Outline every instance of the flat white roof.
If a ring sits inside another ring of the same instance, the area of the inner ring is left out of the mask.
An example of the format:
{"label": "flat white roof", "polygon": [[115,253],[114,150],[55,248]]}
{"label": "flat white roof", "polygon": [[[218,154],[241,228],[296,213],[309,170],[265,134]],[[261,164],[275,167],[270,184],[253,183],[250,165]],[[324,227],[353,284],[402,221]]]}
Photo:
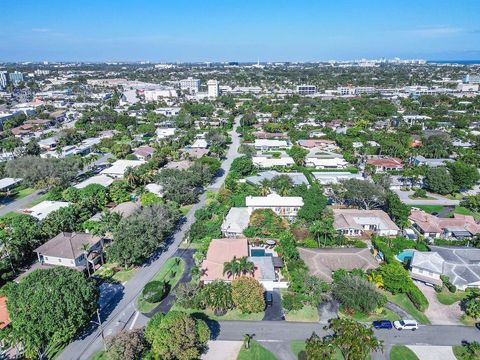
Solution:
{"label": "flat white roof", "polygon": [[111,174],[111,175],[123,177],[125,170],[129,167],[135,168],[145,163],[145,161],[141,160],[116,160],[112,165],[112,166],[101,171],[101,174],[107,174],[105,175]]}
{"label": "flat white roof", "polygon": [[249,196],[246,197],[246,207],[273,207],[277,206],[281,207],[283,206],[300,207],[304,205],[302,197],[283,197],[277,194],[273,193],[263,197]]}
{"label": "flat white roof", "polygon": [[97,184],[106,187],[110,186],[114,181],[114,179],[104,174],[100,174],[89,178],[73,186],[78,189],[82,189],[92,184]]}
{"label": "flat white roof", "polygon": [[20,178],[2,178],[4,179],[0,179],[0,190],[2,190],[18,183],[22,181],[22,179]]}
{"label": "flat white roof", "polygon": [[46,218],[50,213],[55,211],[61,208],[69,206],[71,203],[67,202],[57,201],[44,201],[34,206],[29,209],[24,209],[23,212],[32,216],[38,219],[38,220],[42,220]]}

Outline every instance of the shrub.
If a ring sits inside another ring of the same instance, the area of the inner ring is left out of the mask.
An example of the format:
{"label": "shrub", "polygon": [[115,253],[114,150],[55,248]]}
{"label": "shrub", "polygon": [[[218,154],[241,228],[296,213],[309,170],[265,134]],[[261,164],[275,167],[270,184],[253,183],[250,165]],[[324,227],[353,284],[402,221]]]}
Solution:
{"label": "shrub", "polygon": [[307,238],[303,240],[302,246],[306,248],[318,248],[318,244],[314,239],[310,238]]}
{"label": "shrub", "polygon": [[455,293],[457,289],[455,285],[450,283],[449,282],[446,286],[449,291],[449,292],[454,293]]}
{"label": "shrub", "polygon": [[412,285],[408,290],[406,294],[416,308],[420,311],[424,312],[428,307],[428,301],[423,293],[413,284]]}
{"label": "shrub", "polygon": [[243,313],[256,313],[264,311],[265,307],[264,292],[265,290],[261,284],[255,279],[251,277],[242,276],[232,281],[231,288],[232,286],[232,296],[233,302],[238,309]]}
{"label": "shrub", "polygon": [[148,283],[147,283],[144,288],[142,292],[143,297],[146,302],[152,303],[156,303],[161,301],[167,294],[167,287],[165,282],[161,281],[152,281]]}
{"label": "shrub", "polygon": [[442,286],[436,285],[434,286],[434,290],[438,293],[442,292],[442,288],[443,290]]}
{"label": "shrub", "polygon": [[300,310],[303,306],[303,304],[300,295],[292,293],[288,293],[282,296],[282,304],[285,310],[290,311]]}
{"label": "shrub", "polygon": [[386,297],[381,293],[378,290],[373,284],[362,278],[357,276],[347,275],[334,283],[332,289],[333,297],[336,299],[346,308],[364,313],[369,313],[375,310],[375,309],[383,307],[386,301]]}
{"label": "shrub", "polygon": [[418,198],[424,198],[428,195],[427,194],[426,190],[419,188],[414,191],[413,197]]}
{"label": "shrub", "polygon": [[145,339],[142,329],[135,329],[137,330],[129,331],[123,330],[114,336],[107,338],[107,350],[106,354],[108,360],[134,360],[141,359],[148,348],[148,345]]}

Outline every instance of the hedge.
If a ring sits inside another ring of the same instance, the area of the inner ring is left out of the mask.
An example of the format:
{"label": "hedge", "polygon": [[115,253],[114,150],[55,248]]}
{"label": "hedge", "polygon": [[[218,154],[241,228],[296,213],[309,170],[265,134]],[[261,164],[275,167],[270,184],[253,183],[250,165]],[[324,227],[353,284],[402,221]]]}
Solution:
{"label": "hedge", "polygon": [[423,312],[427,309],[429,304],[427,299],[420,289],[418,289],[413,283],[406,293],[407,297],[410,299],[413,304],[419,311]]}

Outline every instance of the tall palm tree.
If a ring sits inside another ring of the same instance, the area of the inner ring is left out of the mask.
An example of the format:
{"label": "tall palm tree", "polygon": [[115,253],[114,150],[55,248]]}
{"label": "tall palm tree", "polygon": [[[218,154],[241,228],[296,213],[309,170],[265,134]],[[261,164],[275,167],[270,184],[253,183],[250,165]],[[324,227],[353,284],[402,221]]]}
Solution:
{"label": "tall palm tree", "polygon": [[310,227],[309,226],[309,231],[316,236],[317,240],[318,246],[321,247],[320,239],[322,236],[324,241],[323,246],[326,246],[327,240],[332,238],[336,235],[336,231],[333,227],[333,222],[329,219],[325,219],[321,221],[320,220],[314,221]]}
{"label": "tall palm tree", "polygon": [[225,262],[224,264],[223,275],[227,274],[227,276],[232,276],[233,279],[240,274],[240,270],[239,263],[238,259],[235,257],[229,262]]}
{"label": "tall palm tree", "polygon": [[241,258],[238,261],[239,272],[242,274],[251,274],[253,277],[254,271],[254,263],[248,260],[249,259],[245,256]]}
{"label": "tall palm tree", "polygon": [[244,342],[243,342],[245,349],[249,349],[251,340],[252,340],[255,335],[256,334],[250,334],[246,333],[245,335],[244,333]]}
{"label": "tall palm tree", "polygon": [[270,192],[270,188],[271,184],[269,180],[267,179],[263,179],[260,183],[260,194],[263,196],[265,196],[269,194]]}
{"label": "tall palm tree", "polygon": [[126,171],[125,169],[124,177],[128,184],[131,188],[135,188],[138,184],[140,180],[136,171],[133,167],[127,167]]}

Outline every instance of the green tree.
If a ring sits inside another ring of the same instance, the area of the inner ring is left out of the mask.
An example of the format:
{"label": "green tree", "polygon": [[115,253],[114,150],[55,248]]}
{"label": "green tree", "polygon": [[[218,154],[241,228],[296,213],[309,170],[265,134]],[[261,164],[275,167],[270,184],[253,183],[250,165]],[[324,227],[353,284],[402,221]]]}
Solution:
{"label": "green tree", "polygon": [[410,209],[406,204],[402,203],[397,194],[388,190],[386,198],[386,206],[388,214],[394,222],[402,228],[408,226],[409,221],[408,218],[410,214]]}
{"label": "green tree", "polygon": [[341,197],[344,201],[357,206],[362,209],[366,209],[367,210],[381,208],[385,204],[386,196],[384,188],[381,186],[365,180],[349,179],[350,180],[343,181],[342,184],[344,190],[341,194]]}
{"label": "green tree", "polygon": [[298,218],[304,220],[309,223],[317,220],[321,220],[323,211],[326,208],[328,200],[324,194],[322,189],[318,184],[314,184],[309,188],[307,189],[301,186],[296,187],[295,191],[299,191],[299,195],[303,197],[304,204],[298,212]]}
{"label": "green tree", "polygon": [[234,173],[240,177],[242,177],[250,175],[254,170],[254,166],[251,158],[244,156],[234,159],[231,165],[230,171]]}
{"label": "green tree", "polygon": [[265,307],[264,292],[265,290],[261,284],[255,279],[251,277],[242,276],[237,278],[232,281],[232,298],[235,305],[242,313],[256,313],[264,311]]}
{"label": "green tree", "polygon": [[447,167],[457,190],[465,190],[470,189],[477,183],[480,178],[478,171],[476,166],[468,164],[462,161],[455,161],[447,164]]}
{"label": "green tree", "polygon": [[147,326],[147,338],[151,343],[151,350],[155,359],[172,360],[191,360],[198,359],[205,348],[210,337],[210,332],[207,325],[203,320],[197,319],[186,313],[175,311],[170,311],[163,317],[155,319],[154,326]]}
{"label": "green tree", "polygon": [[107,348],[106,355],[107,360],[141,360],[148,349],[148,345],[145,339],[143,329],[137,329],[130,331],[122,330],[117,334],[106,339]]}
{"label": "green tree", "polygon": [[332,342],[328,339],[320,338],[314,331],[311,336],[306,340],[305,352],[306,360],[329,360],[333,358],[336,351],[336,349]]}
{"label": "green tree", "polygon": [[377,309],[382,307],[386,302],[386,298],[373,284],[362,278],[356,276],[348,275],[333,283],[332,292],[335,299],[336,299],[341,303],[344,308],[363,313],[368,314]]}
{"label": "green tree", "polygon": [[329,243],[331,243],[337,234],[337,233],[333,226],[333,217],[328,216],[321,220],[316,220],[310,225],[309,230],[317,239],[318,247],[325,247]]}
{"label": "green tree", "polygon": [[367,327],[363,324],[347,318],[339,318],[337,319],[332,319],[329,324],[329,329],[335,333],[332,339],[332,344],[339,348],[345,360],[366,360],[371,351],[383,350],[383,342],[376,338],[371,327]]}
{"label": "green tree", "polygon": [[216,280],[204,286],[201,291],[201,297],[205,302],[207,307],[213,309],[215,313],[220,314],[224,314],[225,312],[233,307],[231,284],[220,280]]}
{"label": "green tree", "polygon": [[305,157],[308,153],[308,150],[305,149],[300,146],[296,145],[293,145],[287,152],[293,159],[297,165],[302,166],[306,165],[305,164]]}
{"label": "green tree", "polygon": [[293,182],[289,176],[287,175],[279,175],[274,177],[271,181],[271,185],[275,192],[282,196],[287,196],[292,188],[293,186]]}
{"label": "green tree", "polygon": [[428,168],[425,177],[424,182],[427,189],[435,193],[443,195],[449,194],[453,192],[455,188],[455,185],[452,177],[445,167],[436,167],[434,168]]}
{"label": "green tree", "polygon": [[53,357],[53,352],[63,345],[68,344],[77,332],[87,324],[97,307],[98,291],[93,282],[87,280],[82,273],[70,268],[60,266],[54,268],[42,270],[36,270],[29,274],[17,284],[13,283],[8,289],[7,294],[8,298],[7,307],[11,319],[12,337],[23,346],[27,357]]}

